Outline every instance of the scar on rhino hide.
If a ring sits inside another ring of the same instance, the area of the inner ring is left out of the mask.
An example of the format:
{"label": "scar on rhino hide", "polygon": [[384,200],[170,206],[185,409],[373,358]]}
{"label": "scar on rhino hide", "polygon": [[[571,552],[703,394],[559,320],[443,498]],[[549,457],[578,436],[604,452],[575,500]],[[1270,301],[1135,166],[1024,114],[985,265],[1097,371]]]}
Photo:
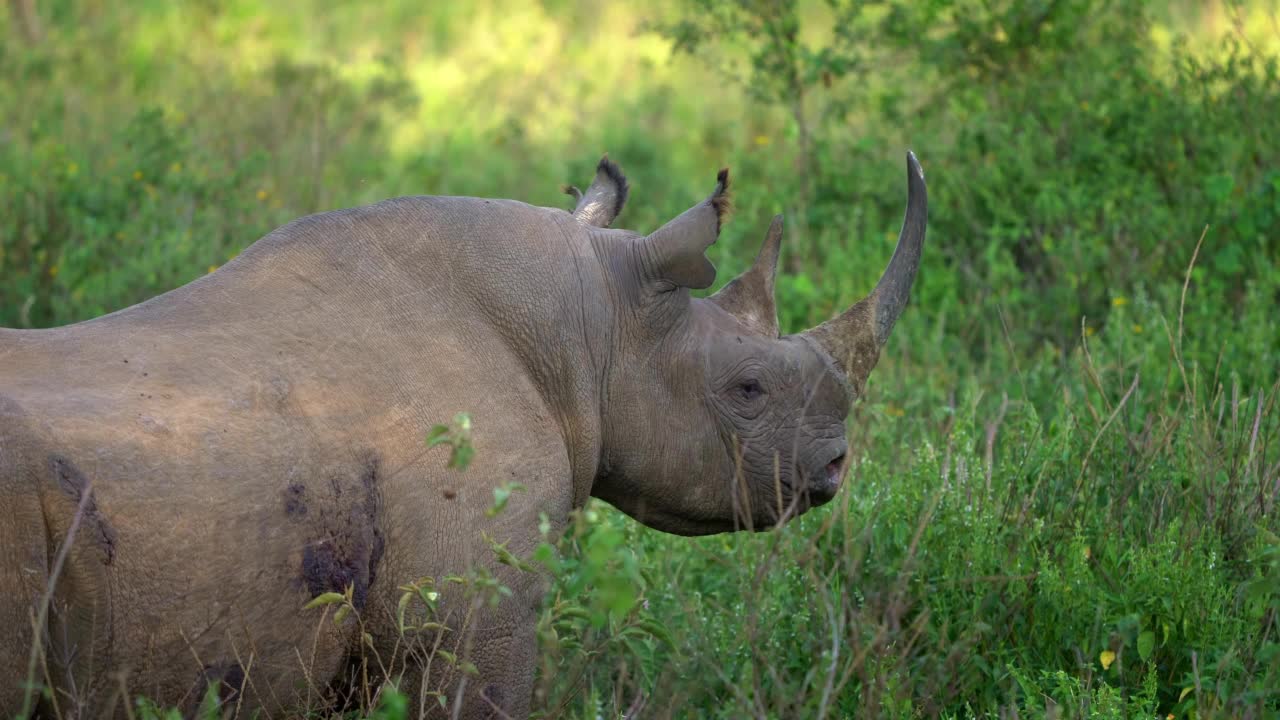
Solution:
{"label": "scar on rhino hide", "polygon": [[[89,481],[71,461],[59,455],[49,455],[49,468],[60,489],[74,500],[78,508],[83,502],[84,512],[82,521],[91,532],[95,542],[103,553],[102,564],[110,565],[114,559],[116,536],[116,532],[98,510]],[[83,497],[87,491],[88,497]]]}
{"label": "scar on rhino hide", "polygon": [[378,567],[385,549],[385,539],[381,526],[381,504],[377,486],[379,475],[378,459],[372,455],[365,463],[359,477],[359,486],[364,496],[357,500],[352,493],[344,493],[342,477],[332,477],[330,498],[312,498],[308,505],[306,488],[300,483],[291,484],[285,491],[285,512],[297,519],[314,507],[313,521],[318,536],[303,547],[300,579],[312,597],[328,592],[344,593],[348,587],[352,587],[352,603],[357,610],[364,610],[370,588],[376,580]]}
{"label": "scar on rhino hide", "polygon": [[308,510],[306,502],[306,487],[301,483],[294,482],[288,485],[285,491],[284,510],[286,515],[292,518],[298,518],[306,515]]}

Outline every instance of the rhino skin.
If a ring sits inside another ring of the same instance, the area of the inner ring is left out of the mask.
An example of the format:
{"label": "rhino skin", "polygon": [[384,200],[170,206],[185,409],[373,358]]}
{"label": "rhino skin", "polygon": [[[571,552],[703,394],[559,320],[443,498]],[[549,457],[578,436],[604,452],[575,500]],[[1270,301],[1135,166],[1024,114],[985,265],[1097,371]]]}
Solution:
{"label": "rhino skin", "polygon": [[[367,671],[375,686],[388,673],[428,715],[437,707],[423,689],[444,691],[465,717],[523,717],[529,710],[535,665],[535,619],[546,581],[499,563],[480,531],[522,557],[538,544],[540,513],[560,532],[570,512],[595,495],[653,528],[689,535],[771,527],[833,497],[846,467],[846,416],[904,304],[917,269],[925,233],[926,195],[921,167],[908,153],[908,207],[897,249],[876,290],[841,315],[807,332],[780,338],[772,291],[783,226],[777,217],[753,266],[709,299],[692,299],[689,290],[711,286],[716,272],[703,253],[715,241],[728,206],[728,173],[723,170],[711,196],[649,235],[609,229],[627,196],[625,177],[607,158],[573,213],[506,200],[421,196],[303,217],[268,234],[219,270],[156,298],[91,321],[45,330],[0,329],[0,629],[0,714],[35,712],[23,688],[29,671],[53,692],[38,708],[68,717],[122,716],[127,693],[190,709],[210,688],[230,714],[293,715],[354,690],[351,679]],[[483,565],[514,593],[462,624],[470,604],[453,585],[441,588],[439,615],[455,632],[398,632],[395,612],[402,582],[460,572]],[[445,468],[446,448],[426,449],[424,430],[460,411],[473,416],[475,457],[465,472]],[[356,613],[335,624],[331,610],[303,607],[318,594],[349,591]],[[454,674],[440,658],[423,670],[436,643],[475,664],[478,675]],[[495,518],[486,515],[495,486],[517,481],[525,486]]]}

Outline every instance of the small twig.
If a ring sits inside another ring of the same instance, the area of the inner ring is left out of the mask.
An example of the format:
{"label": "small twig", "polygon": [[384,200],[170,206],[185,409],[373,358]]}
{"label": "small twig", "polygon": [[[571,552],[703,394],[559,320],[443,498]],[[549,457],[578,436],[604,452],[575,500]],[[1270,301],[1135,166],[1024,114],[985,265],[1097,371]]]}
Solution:
{"label": "small twig", "polygon": [[1067,507],[1074,505],[1083,484],[1087,467],[1099,441],[1111,424],[1116,418],[1138,386],[1141,373],[1136,373],[1129,388],[1109,416],[1103,425],[1095,435],[1083,459],[1076,484]]}
{"label": "small twig", "polygon": [[1004,393],[999,411],[994,421],[987,423],[986,427],[985,470],[986,492],[989,497],[991,490],[994,461],[994,447],[998,431],[1004,420],[1009,406],[1008,394]]}
{"label": "small twig", "polygon": [[631,704],[623,714],[623,720],[634,720],[640,717],[648,702],[648,696],[643,692],[639,692]]}
{"label": "small twig", "polygon": [[[1097,374],[1095,364],[1089,346],[1087,336],[1085,332],[1085,319],[1082,315],[1081,322],[1082,348],[1085,358],[1086,363],[1085,367],[1089,380],[1093,383],[1108,411],[1112,410],[1111,404],[1103,386],[1099,375]],[[1090,402],[1089,408],[1092,413],[1094,411]],[[1095,413],[1094,420],[1098,419]],[[1088,400],[1088,396],[1086,392],[1086,401]]]}
{"label": "small twig", "polygon": [[1007,351],[1014,368],[1017,377],[1023,393],[1023,400],[1030,402],[1031,397],[1027,389],[1025,379],[1018,362],[1018,355],[1014,347],[1008,325],[1001,304],[997,303],[996,308],[1000,320]]}
{"label": "small twig", "polygon": [[1181,346],[1183,334],[1185,302],[1191,276],[1194,267],[1197,259],[1199,251],[1210,226],[1206,224],[1196,245],[1186,271],[1180,299],[1177,340],[1177,344],[1179,355],[1181,354]]}
{"label": "small twig", "polygon": [[48,578],[46,590],[42,597],[39,610],[33,622],[33,641],[28,660],[22,710],[18,717],[30,717],[34,708],[33,696],[35,671],[44,649],[40,639],[47,622],[55,586],[73,544],[75,536],[86,513],[92,498],[92,480],[88,481],[81,494],[79,502]]}

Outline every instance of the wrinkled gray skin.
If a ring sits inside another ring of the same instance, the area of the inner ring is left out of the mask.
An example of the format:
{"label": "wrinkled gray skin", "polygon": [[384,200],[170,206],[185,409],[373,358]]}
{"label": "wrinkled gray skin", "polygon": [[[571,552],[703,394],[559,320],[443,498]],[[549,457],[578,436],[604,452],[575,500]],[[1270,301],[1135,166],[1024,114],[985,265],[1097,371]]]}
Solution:
{"label": "wrinkled gray skin", "polygon": [[[573,213],[507,200],[416,196],[306,217],[276,230],[216,272],[140,305],[73,326],[33,331],[0,329],[0,508],[0,714],[11,717],[24,708],[23,686],[39,626],[35,680],[51,684],[62,716],[122,715],[121,689],[188,708],[211,686],[233,712],[301,713],[327,689],[350,690],[362,657],[375,684],[386,666],[418,703],[422,686],[462,699],[462,717],[521,717],[528,713],[535,662],[534,623],[544,581],[495,562],[481,531],[523,556],[537,544],[540,512],[559,530],[570,511],[596,495],[653,528],[688,535],[770,526],[832,498],[845,468],[845,418],[908,295],[924,238],[924,176],[909,155],[909,206],[900,245],[875,292],[842,315],[801,335],[779,337],[772,292],[782,224],[776,219],[754,266],[710,299],[691,299],[688,289],[709,287],[715,275],[703,252],[716,238],[727,204],[726,171],[712,196],[648,236],[608,228],[626,200],[626,180],[607,159]],[[394,616],[401,583],[463,571],[482,564],[513,590],[513,597],[463,623],[469,605],[455,589],[440,597],[441,616],[456,632],[399,637]],[[460,411],[473,415],[475,459],[464,472],[444,468],[448,449],[425,450],[424,431]],[[373,647],[361,647],[361,623],[302,606],[318,594],[348,589]],[[425,674],[422,660],[436,641],[475,662],[479,676],[452,675],[438,656]],[[515,480],[526,486],[497,517],[486,517],[494,487]]]}

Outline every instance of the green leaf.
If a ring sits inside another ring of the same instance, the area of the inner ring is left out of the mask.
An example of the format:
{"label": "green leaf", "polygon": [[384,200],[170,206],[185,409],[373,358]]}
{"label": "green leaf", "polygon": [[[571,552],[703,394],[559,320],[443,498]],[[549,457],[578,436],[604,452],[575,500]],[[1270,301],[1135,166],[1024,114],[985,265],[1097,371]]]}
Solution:
{"label": "green leaf", "polygon": [[565,608],[558,613],[561,618],[585,620],[590,620],[590,613],[585,609],[580,606],[570,606]]}
{"label": "green leaf", "polygon": [[449,469],[465,470],[469,465],[474,455],[475,451],[471,443],[471,435],[472,421],[469,414],[465,412],[460,412],[455,415],[452,425],[438,424],[433,426],[426,436],[426,446],[430,448],[448,443],[452,448],[447,465]]}
{"label": "green leaf", "polygon": [[1205,191],[1211,200],[1218,202],[1224,202],[1228,200],[1235,186],[1235,179],[1230,173],[1217,173],[1208,176],[1205,181]]}
{"label": "green leaf", "polygon": [[443,444],[449,440],[449,426],[442,424],[437,424],[431,428],[426,437],[426,444],[428,448]]}
{"label": "green leaf", "polygon": [[326,592],[316,597],[304,606],[304,610],[331,604],[344,602],[346,599],[343,594],[335,592]]}
{"label": "green leaf", "polygon": [[660,625],[655,621],[646,619],[638,622],[637,627],[645,631],[671,648],[675,648],[676,644],[667,629]]}
{"label": "green leaf", "polygon": [[[475,453],[474,448],[469,444],[458,444],[454,449],[448,462],[447,467],[451,469],[464,470],[468,467]],[[468,441],[459,441],[463,443]]]}
{"label": "green leaf", "polygon": [[493,492],[494,498],[494,503],[486,511],[486,516],[493,517],[501,513],[505,508],[513,492],[522,492],[526,490],[525,486],[520,483],[506,483],[501,486],[494,488]]}
{"label": "green leaf", "polygon": [[1153,631],[1148,630],[1139,634],[1137,640],[1137,647],[1140,658],[1145,662],[1149,659],[1155,647],[1155,635]]}
{"label": "green leaf", "polygon": [[405,627],[405,614],[407,606],[412,597],[412,593],[406,592],[399,599],[397,607],[397,619],[399,632],[403,634]]}

